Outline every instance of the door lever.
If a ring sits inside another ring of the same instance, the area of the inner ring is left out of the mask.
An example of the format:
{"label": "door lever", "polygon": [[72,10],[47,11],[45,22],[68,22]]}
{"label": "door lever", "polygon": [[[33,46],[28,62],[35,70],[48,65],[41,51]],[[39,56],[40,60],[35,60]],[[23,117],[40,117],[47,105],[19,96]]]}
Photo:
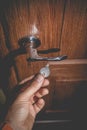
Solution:
{"label": "door lever", "polygon": [[60,51],[60,49],[58,48],[50,48],[52,49],[44,50],[40,50],[36,51],[39,53],[37,54],[43,54],[54,53]]}
{"label": "door lever", "polygon": [[43,50],[37,51],[36,47],[37,49],[41,44],[40,40],[38,40],[40,39],[34,36],[26,36],[28,37],[23,37],[23,38],[19,40],[19,44],[21,48],[22,47],[26,50],[27,56],[27,61],[31,62],[32,61],[58,61],[66,59],[68,57],[66,55],[55,57],[43,57],[39,55],[38,54],[38,53],[42,54],[46,54],[52,52],[57,52],[61,49],[55,48],[50,49],[46,50]]}

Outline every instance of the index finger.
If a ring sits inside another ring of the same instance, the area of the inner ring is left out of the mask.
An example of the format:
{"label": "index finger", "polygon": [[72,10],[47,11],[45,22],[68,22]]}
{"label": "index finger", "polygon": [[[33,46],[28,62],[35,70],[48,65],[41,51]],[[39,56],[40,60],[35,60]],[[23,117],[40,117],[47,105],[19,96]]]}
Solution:
{"label": "index finger", "polygon": [[40,74],[39,74],[35,77],[34,81],[30,84],[30,86],[25,89],[23,93],[20,94],[21,99],[24,99],[29,100],[29,98],[37,92],[42,86],[45,80],[43,76]]}

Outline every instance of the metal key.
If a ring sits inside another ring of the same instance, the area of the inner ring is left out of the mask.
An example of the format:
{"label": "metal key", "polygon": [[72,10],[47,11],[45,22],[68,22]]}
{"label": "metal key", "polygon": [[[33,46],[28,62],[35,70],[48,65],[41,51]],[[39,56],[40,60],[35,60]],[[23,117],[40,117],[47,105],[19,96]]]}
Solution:
{"label": "metal key", "polygon": [[40,69],[39,73],[43,75],[45,78],[49,77],[50,73],[50,71],[49,64],[46,65],[46,66]]}

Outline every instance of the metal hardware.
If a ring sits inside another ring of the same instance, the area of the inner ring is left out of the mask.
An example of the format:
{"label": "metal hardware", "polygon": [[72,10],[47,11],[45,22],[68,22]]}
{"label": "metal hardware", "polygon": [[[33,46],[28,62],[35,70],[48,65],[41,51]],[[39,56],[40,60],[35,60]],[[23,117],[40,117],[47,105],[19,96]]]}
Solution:
{"label": "metal hardware", "polygon": [[19,40],[19,45],[25,49],[27,54],[27,61],[31,62],[32,61],[58,61],[66,59],[68,57],[66,55],[55,57],[42,57],[37,54],[40,53],[44,54],[47,53],[45,54],[52,52],[57,52],[61,49],[55,48],[54,48],[47,50],[37,51],[36,47],[37,49],[41,44],[40,40],[38,40],[40,39],[35,36],[28,36],[26,37],[25,37]]}
{"label": "metal hardware", "polygon": [[54,53],[60,51],[60,49],[58,48],[51,48],[53,49],[44,50],[40,50],[36,51],[39,53],[37,54],[43,54]]}
{"label": "metal hardware", "polygon": [[26,47],[27,44],[31,44],[29,46],[33,48],[36,48],[40,46],[41,44],[40,40],[36,37],[34,36],[25,36],[27,37],[23,37],[23,38],[19,40],[19,45],[22,47]]}
{"label": "metal hardware", "polygon": [[41,68],[39,73],[42,74],[45,78],[49,77],[50,73],[50,70],[49,65],[48,63],[45,67]]}

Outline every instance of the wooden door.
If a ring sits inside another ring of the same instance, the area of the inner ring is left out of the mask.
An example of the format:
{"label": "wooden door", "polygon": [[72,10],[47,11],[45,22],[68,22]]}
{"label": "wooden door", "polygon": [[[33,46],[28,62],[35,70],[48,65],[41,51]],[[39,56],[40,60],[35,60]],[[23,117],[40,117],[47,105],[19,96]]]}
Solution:
{"label": "wooden door", "polygon": [[26,54],[13,55],[19,48],[18,42],[22,37],[30,35],[38,36],[41,41],[41,46],[37,50],[44,50],[52,48],[60,48],[60,52],[47,54],[41,56],[52,56],[67,55],[68,59],[64,61],[58,62],[49,62],[51,71],[51,76],[49,77],[50,83],[49,87],[50,93],[45,99],[46,101],[46,105],[43,111],[47,114],[57,113],[61,113],[66,116],[64,113],[72,110],[72,108],[76,110],[78,105],[77,105],[80,100],[86,101],[86,97],[87,75],[87,20],[87,1],[85,0],[29,0],[9,0],[5,1],[6,4],[1,0],[0,5],[0,74],[0,87],[2,87],[7,96],[10,89],[14,88],[20,81],[29,76],[38,72],[40,68],[44,66],[47,62],[42,61],[36,62],[28,63],[26,59]]}

